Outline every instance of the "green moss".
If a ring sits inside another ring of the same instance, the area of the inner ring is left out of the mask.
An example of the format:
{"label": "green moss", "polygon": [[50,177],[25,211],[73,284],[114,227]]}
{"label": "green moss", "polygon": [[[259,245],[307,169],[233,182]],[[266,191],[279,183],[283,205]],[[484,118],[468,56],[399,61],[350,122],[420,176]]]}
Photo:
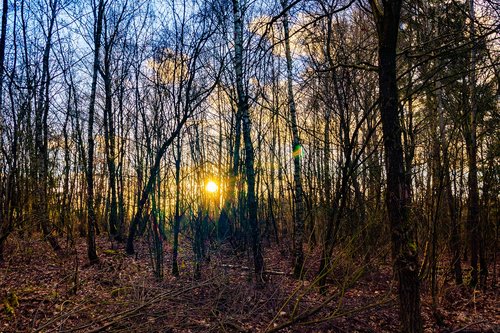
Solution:
{"label": "green moss", "polygon": [[408,247],[412,254],[415,254],[417,251],[417,245],[415,241],[413,241],[408,243]]}
{"label": "green moss", "polygon": [[120,252],[116,250],[106,249],[108,250],[104,250],[103,253],[107,255],[118,255],[119,253]]}
{"label": "green moss", "polygon": [[4,311],[7,316],[13,318],[11,317],[15,317],[15,311],[13,307],[7,302],[4,302]]}
{"label": "green moss", "polygon": [[52,291],[49,296],[50,298],[54,300],[58,298],[59,298],[59,293],[56,291]]}
{"label": "green moss", "polygon": [[18,296],[14,293],[10,293],[7,299],[11,306],[14,307],[14,308],[19,306],[19,301]]}
{"label": "green moss", "polygon": [[9,293],[3,300],[3,304],[4,308],[3,310],[5,314],[6,314],[8,318],[14,318],[15,316],[15,307],[19,305],[19,303],[17,297],[14,293]]}

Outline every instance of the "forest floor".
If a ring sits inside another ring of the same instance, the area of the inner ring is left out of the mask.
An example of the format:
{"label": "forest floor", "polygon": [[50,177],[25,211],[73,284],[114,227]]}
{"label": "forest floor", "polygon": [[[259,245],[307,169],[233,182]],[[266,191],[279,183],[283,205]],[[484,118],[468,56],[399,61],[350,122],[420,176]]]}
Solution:
{"label": "forest floor", "polygon": [[[164,277],[160,282],[153,275],[147,243],[136,242],[137,256],[125,256],[123,249],[115,251],[104,237],[98,238],[99,264],[88,266],[86,258],[85,239],[77,239],[75,251],[60,258],[53,253],[46,243],[34,237],[27,242],[11,237],[7,246],[6,257],[10,259],[0,267],[0,332],[9,332],[273,332],[397,332],[398,322],[395,284],[392,277],[390,264],[377,261],[365,266],[353,259],[338,254],[339,263],[332,272],[327,295],[320,295],[313,279],[317,268],[314,264],[320,256],[314,251],[308,252],[307,262],[312,268],[306,272],[304,280],[298,281],[290,277],[291,255],[273,246],[265,248],[266,270],[270,272],[267,283],[261,287],[254,284],[252,277],[250,257],[248,253],[235,255],[228,243],[210,251],[210,260],[203,263],[201,279],[193,280],[191,246],[185,240],[179,256],[180,277],[176,278],[170,274],[170,247],[166,246]],[[441,281],[437,301],[440,320],[433,314],[428,286],[423,285],[422,308],[426,332],[500,332],[499,290],[473,291],[465,287],[455,287],[451,282]]]}

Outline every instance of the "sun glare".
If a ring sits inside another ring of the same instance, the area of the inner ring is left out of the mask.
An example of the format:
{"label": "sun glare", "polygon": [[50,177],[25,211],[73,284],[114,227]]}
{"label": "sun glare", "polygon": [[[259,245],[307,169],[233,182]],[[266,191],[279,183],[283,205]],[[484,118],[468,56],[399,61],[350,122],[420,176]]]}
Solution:
{"label": "sun glare", "polygon": [[216,183],[212,181],[208,181],[207,185],[206,183],[206,188],[207,192],[214,193],[217,191],[218,187]]}

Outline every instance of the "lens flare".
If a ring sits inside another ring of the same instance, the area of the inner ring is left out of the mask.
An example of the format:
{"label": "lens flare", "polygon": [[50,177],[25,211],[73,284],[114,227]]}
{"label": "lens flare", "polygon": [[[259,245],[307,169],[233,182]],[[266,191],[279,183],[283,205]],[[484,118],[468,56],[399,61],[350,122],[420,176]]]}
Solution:
{"label": "lens flare", "polygon": [[303,149],[301,145],[296,145],[293,149],[292,154],[293,158],[302,158],[304,154]]}

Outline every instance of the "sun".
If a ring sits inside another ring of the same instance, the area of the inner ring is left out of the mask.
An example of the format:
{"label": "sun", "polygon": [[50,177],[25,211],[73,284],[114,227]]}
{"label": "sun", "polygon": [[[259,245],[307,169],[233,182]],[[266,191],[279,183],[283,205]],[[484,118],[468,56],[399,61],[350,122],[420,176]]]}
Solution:
{"label": "sun", "polygon": [[218,187],[216,183],[212,181],[208,181],[206,185],[206,188],[207,192],[214,193],[217,191]]}

